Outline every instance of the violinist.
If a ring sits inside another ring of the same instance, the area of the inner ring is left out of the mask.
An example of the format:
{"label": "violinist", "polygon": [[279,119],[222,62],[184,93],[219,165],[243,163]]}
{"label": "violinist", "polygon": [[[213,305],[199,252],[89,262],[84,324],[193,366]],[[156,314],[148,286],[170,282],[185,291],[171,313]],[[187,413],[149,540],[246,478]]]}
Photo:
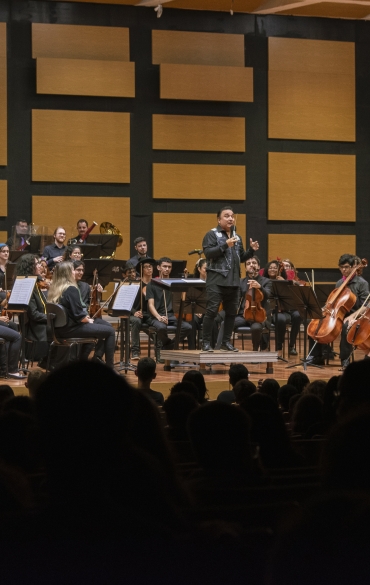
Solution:
{"label": "violinist", "polygon": [[49,289],[51,281],[51,273],[49,272],[46,260],[42,259],[40,261],[40,267],[38,283],[37,283],[41,291],[45,292]]}
{"label": "violinist", "polygon": [[244,262],[253,256],[255,251],[259,248],[258,242],[250,240],[250,248],[245,252],[240,236],[236,234],[234,213],[230,206],[226,206],[218,211],[217,216],[218,225],[206,233],[203,239],[203,249],[207,262],[207,279],[206,283],[207,293],[207,309],[203,321],[203,338],[202,351],[213,351],[210,344],[211,340],[213,322],[217,314],[221,301],[225,310],[224,331],[220,351],[239,351],[230,342],[234,327],[235,318],[238,312],[240,275],[240,262]]}
{"label": "violinist", "polygon": [[[153,276],[153,272],[156,262],[154,259],[144,258],[137,263],[136,269],[142,274],[141,282],[141,286],[135,299],[131,312],[130,320],[131,328],[131,359],[136,360],[140,359],[140,330],[142,325],[150,322],[151,316],[148,310],[146,296],[146,287],[150,282]],[[135,267],[133,269],[136,275]]]}
{"label": "violinist", "polygon": [[[355,304],[345,317],[345,319],[357,311],[365,301],[369,293],[369,286],[367,281],[356,273],[351,280],[346,285],[355,296],[356,300]],[[341,279],[337,281],[335,288],[339,288],[346,280],[353,268],[357,263],[356,256],[349,254],[344,254],[339,258],[338,265],[339,269],[342,275]],[[343,324],[340,342],[340,356],[342,369],[347,368],[352,351],[352,345],[346,340],[348,329],[348,319]],[[322,365],[324,364],[323,353],[323,344],[317,343],[311,355],[312,357],[311,363]]]}
{"label": "violinist", "polygon": [[254,256],[245,262],[246,273],[246,277],[240,280],[240,289],[241,301],[238,313],[235,320],[235,330],[239,327],[250,326],[251,331],[253,351],[258,351],[261,347],[261,351],[266,350],[268,345],[266,341],[262,337],[262,332],[266,322],[257,322],[253,320],[246,320],[244,317],[244,313],[246,298],[246,294],[249,289],[257,289],[261,291],[264,297],[261,303],[263,308],[267,308],[268,299],[271,293],[271,280],[259,274],[260,266],[260,259],[256,256]]}
{"label": "violinist", "polygon": [[[115,335],[113,327],[106,323],[96,323],[93,319],[89,317],[86,307],[83,306],[74,275],[73,266],[71,262],[63,262],[57,264],[54,270],[53,279],[48,295],[48,301],[61,304],[65,308],[68,318],[67,325],[57,329],[57,335],[61,337],[69,338],[73,337],[96,338],[103,341],[103,350],[105,354],[106,362],[106,366],[114,368]],[[86,344],[82,346],[81,355],[81,359],[87,359],[91,349],[90,345]],[[95,357],[99,358],[95,351]]]}
{"label": "violinist", "polygon": [[[272,321],[278,328],[278,333],[277,337],[278,341],[277,352],[282,351],[282,347],[284,342],[287,324],[291,322],[291,330],[289,342],[289,347],[288,351],[290,355],[296,356],[298,353],[295,347],[296,341],[300,328],[302,322],[302,318],[297,310],[292,310],[294,311],[279,312],[277,317],[278,321],[277,326],[275,322],[275,314],[272,315]],[[288,278],[286,270],[282,264],[281,267],[279,261],[273,260],[267,264],[262,275],[269,278],[272,280],[287,280]]]}

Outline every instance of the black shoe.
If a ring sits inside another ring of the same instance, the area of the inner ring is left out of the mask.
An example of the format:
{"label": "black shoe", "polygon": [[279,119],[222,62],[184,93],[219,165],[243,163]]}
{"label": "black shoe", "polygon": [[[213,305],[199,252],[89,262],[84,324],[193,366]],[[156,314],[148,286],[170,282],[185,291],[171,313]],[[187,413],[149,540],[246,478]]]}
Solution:
{"label": "black shoe", "polygon": [[298,353],[295,348],[296,347],[289,347],[288,354],[290,355],[297,356],[298,354]]}
{"label": "black shoe", "polygon": [[140,353],[136,351],[133,351],[132,353],[131,360],[136,361],[140,359]]}
{"label": "black shoe", "polygon": [[105,363],[101,356],[94,355],[91,360],[92,361],[106,365],[105,364]]}
{"label": "black shoe", "polygon": [[324,366],[325,364],[325,360],[323,357],[317,356],[312,357],[312,356],[307,359],[307,363],[308,365],[310,364]]}
{"label": "black shoe", "polygon": [[220,349],[221,351],[225,351],[238,352],[239,350],[233,346],[230,342],[223,342],[221,345]]}
{"label": "black shoe", "polygon": [[203,342],[202,346],[202,350],[200,351],[207,352],[212,352],[214,351],[209,342]]}

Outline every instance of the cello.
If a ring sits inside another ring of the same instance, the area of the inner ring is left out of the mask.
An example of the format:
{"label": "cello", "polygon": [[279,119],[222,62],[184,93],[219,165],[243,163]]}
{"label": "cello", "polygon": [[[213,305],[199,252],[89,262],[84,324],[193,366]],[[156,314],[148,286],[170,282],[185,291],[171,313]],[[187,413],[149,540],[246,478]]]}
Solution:
{"label": "cello", "polygon": [[[324,344],[331,343],[337,338],[341,331],[343,326],[343,322],[346,315],[356,303],[356,295],[347,287],[347,283],[354,277],[360,265],[356,264],[353,268],[348,276],[339,287],[333,290],[330,294],[322,310],[322,318],[312,320],[309,324],[307,330],[308,335],[317,342]],[[367,267],[367,259],[363,259],[360,264],[364,267]]]}
{"label": "cello", "polygon": [[[370,350],[370,306],[366,304],[370,296],[369,294],[362,306],[358,311],[358,315],[353,323],[349,327],[347,334],[347,342],[368,353]],[[351,314],[352,319],[353,321],[353,317]]]}

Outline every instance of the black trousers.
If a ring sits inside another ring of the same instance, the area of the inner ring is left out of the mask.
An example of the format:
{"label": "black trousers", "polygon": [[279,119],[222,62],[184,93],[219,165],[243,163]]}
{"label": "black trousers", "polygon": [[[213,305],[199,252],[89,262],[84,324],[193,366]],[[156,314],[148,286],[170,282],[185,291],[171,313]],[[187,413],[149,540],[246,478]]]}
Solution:
{"label": "black trousers", "polygon": [[[277,315],[277,349],[281,350],[284,342],[286,330],[286,325],[291,323],[291,333],[289,343],[290,347],[294,347],[296,342],[302,320],[300,315],[298,311],[290,311],[288,312],[279,312]],[[276,327],[275,319],[275,313],[272,317],[272,321]]]}
{"label": "black trousers", "polygon": [[221,286],[212,284],[212,285],[207,286],[207,304],[206,313],[203,320],[203,342],[211,343],[213,324],[218,312],[220,304],[222,303],[225,314],[224,325],[224,331],[222,343],[230,342],[234,327],[235,319],[238,311],[240,291],[239,287]]}
{"label": "black trousers", "polygon": [[[57,328],[56,333],[57,337],[74,338],[72,337],[89,338],[96,338],[100,341],[102,341],[103,352],[105,356],[106,365],[113,368],[114,364],[115,338],[115,332],[112,326],[103,320],[99,319],[92,323],[83,323],[70,327]],[[91,351],[93,346],[89,344],[83,344],[80,355],[81,359],[87,359]],[[96,349],[95,355],[98,355]]]}
{"label": "black trousers", "polygon": [[[148,323],[156,328],[157,334],[157,346],[160,348],[170,343],[167,333],[167,325],[164,323],[154,318]],[[192,346],[192,327],[190,323],[184,321],[183,320],[181,324],[180,341],[182,341],[187,338],[188,342],[189,349],[194,349]],[[176,327],[177,325],[177,318],[173,315],[168,315],[168,325]]]}
{"label": "black trousers", "polygon": [[265,322],[260,323],[252,321],[248,321],[244,319],[240,314],[235,319],[235,324],[234,329],[241,327],[249,326],[251,328],[251,332],[253,351],[258,351],[261,340],[263,328],[265,327]]}
{"label": "black trousers", "polygon": [[6,361],[6,351],[8,355],[8,371],[12,373],[16,372],[18,369],[18,365],[21,346],[21,337],[20,333],[16,329],[16,325],[10,322],[8,325],[4,324],[0,324],[0,338],[6,339],[6,350],[4,345],[0,345],[0,366],[3,371],[5,371]]}

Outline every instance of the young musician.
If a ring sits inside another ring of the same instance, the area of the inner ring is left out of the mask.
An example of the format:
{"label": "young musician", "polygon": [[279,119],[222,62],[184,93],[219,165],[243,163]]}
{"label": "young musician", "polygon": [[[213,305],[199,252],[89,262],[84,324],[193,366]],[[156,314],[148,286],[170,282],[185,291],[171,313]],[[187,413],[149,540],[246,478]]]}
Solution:
{"label": "young musician", "polygon": [[220,349],[224,351],[238,351],[230,342],[234,327],[235,318],[238,311],[240,274],[240,262],[244,262],[250,258],[259,247],[258,242],[250,240],[250,248],[246,251],[244,250],[242,240],[235,232],[235,219],[233,210],[229,205],[219,210],[217,214],[218,226],[205,234],[203,241],[203,250],[207,260],[207,309],[203,322],[203,351],[213,351],[210,344],[211,340],[213,322],[217,314],[221,301],[225,312],[224,331],[222,343]]}
{"label": "young musician", "polygon": [[[170,290],[167,291],[150,283],[147,285],[146,298],[148,302],[148,307],[151,317],[148,323],[157,329],[157,345],[156,350],[157,358],[157,362],[163,363],[160,357],[160,351],[162,347],[172,345],[172,341],[167,334],[167,325],[176,326],[177,320],[173,312],[172,303],[172,295]],[[159,278],[164,279],[169,278],[172,268],[172,260],[167,257],[163,257],[158,260],[157,268],[159,272]],[[181,329],[180,340],[188,338],[189,349],[191,349],[192,326],[188,323],[182,320]]]}
{"label": "young musician", "polygon": [[[107,366],[114,368],[115,333],[113,328],[108,324],[95,323],[89,316],[86,307],[83,306],[77,284],[74,276],[72,263],[68,262],[63,262],[56,265],[53,275],[53,280],[48,293],[48,301],[61,304],[65,308],[68,318],[67,325],[56,329],[57,336],[68,338],[72,337],[93,338],[100,340],[104,340],[104,351]],[[86,344],[82,346],[81,353],[81,359],[87,359],[91,350],[91,346]]]}
{"label": "young musician", "polygon": [[45,247],[43,251],[42,256],[47,262],[47,264],[50,270],[53,270],[56,264],[63,261],[63,257],[66,251],[65,241],[66,235],[65,229],[61,226],[58,226],[54,232],[54,244],[49,245]]}
{"label": "young musician", "polygon": [[77,245],[69,245],[66,249],[66,250],[63,256],[63,261],[69,261],[67,260],[74,261],[79,261],[82,259],[82,255],[81,248]]}
{"label": "young musician", "polygon": [[135,267],[137,266],[138,262],[142,259],[146,258],[150,258],[147,253],[147,243],[145,238],[141,236],[137,237],[134,241],[134,245],[136,252],[138,253],[128,260]]}
{"label": "young musician", "polygon": [[132,360],[138,360],[140,357],[140,329],[143,323],[147,323],[151,320],[151,316],[148,310],[146,295],[146,287],[151,281],[153,274],[153,270],[156,265],[156,260],[148,258],[143,258],[137,264],[136,268],[142,276],[141,281],[141,291],[139,290],[133,305],[130,318],[131,330],[131,352]]}

